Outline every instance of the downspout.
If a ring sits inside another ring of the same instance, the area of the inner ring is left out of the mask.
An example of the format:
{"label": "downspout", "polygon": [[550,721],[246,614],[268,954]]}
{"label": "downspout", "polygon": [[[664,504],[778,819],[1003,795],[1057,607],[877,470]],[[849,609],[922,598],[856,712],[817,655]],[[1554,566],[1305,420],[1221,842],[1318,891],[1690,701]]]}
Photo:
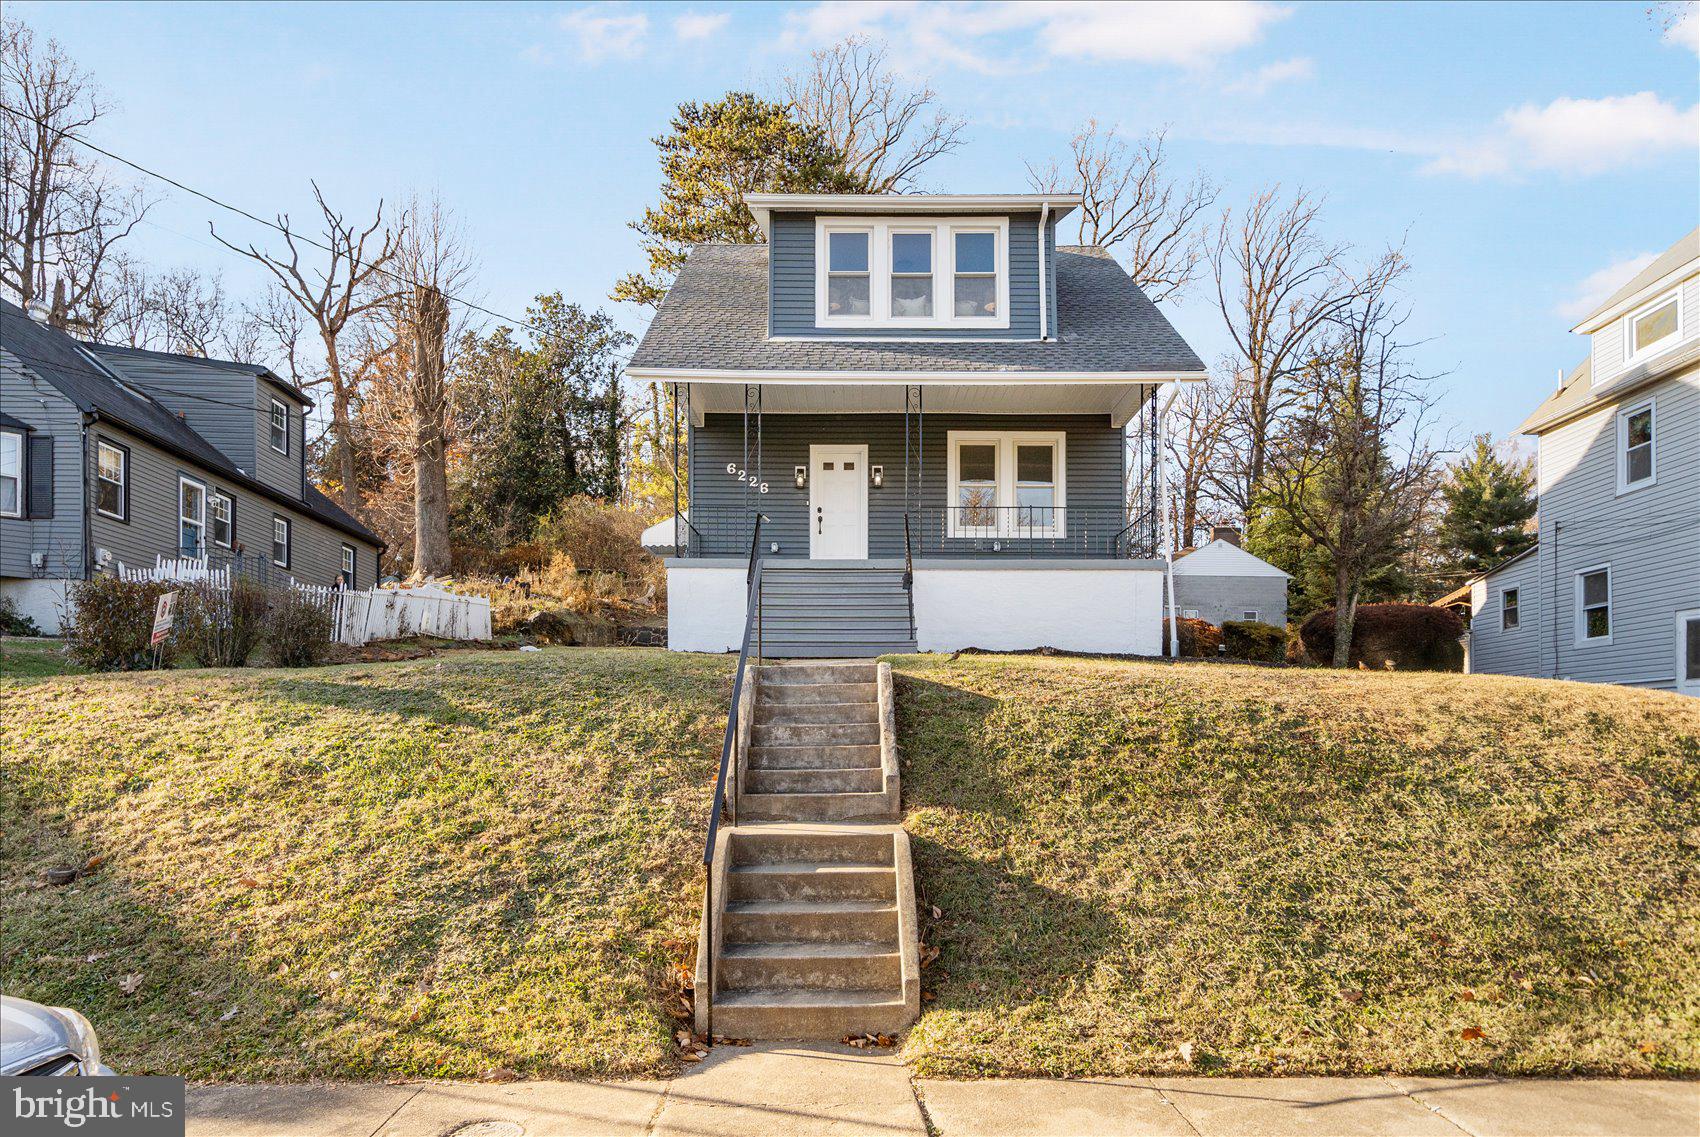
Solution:
{"label": "downspout", "polygon": [[1158,502],[1160,539],[1163,549],[1169,618],[1168,622],[1169,634],[1166,654],[1171,658],[1178,657],[1178,627],[1176,621],[1176,603],[1173,577],[1174,551],[1167,504],[1165,427],[1168,410],[1181,389],[1178,384],[1170,384],[1171,390],[1157,412],[1158,436],[1157,468],[1154,473],[1159,485]]}
{"label": "downspout", "polygon": [[1048,291],[1046,269],[1047,235],[1049,204],[1048,200],[1042,203],[1038,232],[1038,249],[1040,312],[1040,341],[1049,341],[1048,328],[1049,323],[1048,302]]}
{"label": "downspout", "polygon": [[[90,579],[92,575],[92,561],[93,555],[91,513],[92,498],[89,493],[88,466],[88,434],[90,424],[97,416],[87,411],[81,413],[80,442],[79,501],[83,548],[80,569],[81,579]],[[126,479],[130,473],[126,470]]]}

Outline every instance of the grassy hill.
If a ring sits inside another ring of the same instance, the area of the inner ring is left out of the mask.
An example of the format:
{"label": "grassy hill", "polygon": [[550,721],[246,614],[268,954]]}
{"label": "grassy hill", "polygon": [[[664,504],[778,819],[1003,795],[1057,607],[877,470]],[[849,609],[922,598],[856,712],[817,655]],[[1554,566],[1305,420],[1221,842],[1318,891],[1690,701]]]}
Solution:
{"label": "grassy hill", "polygon": [[[897,660],[906,797],[930,944],[929,1001],[905,1051],[927,1074],[1442,1070],[1671,1072],[1700,1069],[1700,704],[1672,696],[1532,681],[1002,657]],[[120,1070],[231,1079],[472,1075],[501,1066],[528,1076],[615,1076],[663,1072],[675,1061],[663,1000],[670,959],[693,937],[700,899],[700,842],[730,683],[731,660],[639,650],[554,649],[322,668],[0,678],[0,986],[89,1013]],[[44,868],[103,860],[71,886],[42,885]]]}

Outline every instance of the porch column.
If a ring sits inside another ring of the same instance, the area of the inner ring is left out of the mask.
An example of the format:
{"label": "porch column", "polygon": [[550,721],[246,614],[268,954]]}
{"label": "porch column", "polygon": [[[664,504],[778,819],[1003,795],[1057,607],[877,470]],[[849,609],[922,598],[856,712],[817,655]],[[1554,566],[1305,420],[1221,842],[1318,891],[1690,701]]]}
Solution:
{"label": "porch column", "polygon": [[671,402],[672,458],[673,488],[673,524],[674,534],[673,551],[675,556],[683,556],[681,545],[683,527],[680,521],[680,494],[679,490],[680,468],[680,459],[679,384],[675,383],[670,386]]}

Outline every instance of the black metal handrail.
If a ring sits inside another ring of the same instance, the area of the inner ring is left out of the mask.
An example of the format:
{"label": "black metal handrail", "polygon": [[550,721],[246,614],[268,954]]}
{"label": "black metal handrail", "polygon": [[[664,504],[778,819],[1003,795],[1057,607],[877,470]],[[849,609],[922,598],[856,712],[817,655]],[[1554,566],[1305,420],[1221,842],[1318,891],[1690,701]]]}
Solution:
{"label": "black metal handrail", "polygon": [[912,643],[916,638],[916,629],[914,609],[914,592],[913,588],[914,574],[910,515],[906,512],[904,516],[904,570],[902,580],[907,595],[909,626],[909,638]]}
{"label": "black metal handrail", "polygon": [[713,860],[718,830],[725,806],[727,774],[737,743],[742,690],[753,643],[755,650],[755,664],[759,666],[762,650],[760,613],[762,564],[759,542],[761,524],[766,519],[758,513],[754,521],[747,573],[747,601],[746,618],[724,736],[703,856],[705,872],[705,907],[708,931],[705,960],[705,990],[695,993],[703,1000],[705,1033],[712,1034],[713,963],[715,944],[715,912],[713,890]]}
{"label": "black metal handrail", "polygon": [[921,510],[918,517],[919,533],[915,538],[922,556],[1080,557],[1121,559],[1156,555],[1148,550],[1143,529],[1148,519],[1131,515],[1125,507],[1009,505],[967,505]]}

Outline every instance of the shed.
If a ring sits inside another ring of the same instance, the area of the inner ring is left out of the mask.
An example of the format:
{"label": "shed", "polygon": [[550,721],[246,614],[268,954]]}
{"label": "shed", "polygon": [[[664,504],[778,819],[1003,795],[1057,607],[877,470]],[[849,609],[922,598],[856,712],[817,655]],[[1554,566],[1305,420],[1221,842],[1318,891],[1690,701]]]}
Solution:
{"label": "shed", "polygon": [[1217,529],[1215,539],[1196,549],[1183,552],[1173,561],[1175,609],[1182,617],[1202,619],[1220,627],[1226,621],[1257,621],[1283,628],[1286,622],[1289,574],[1240,547],[1238,531]]}

